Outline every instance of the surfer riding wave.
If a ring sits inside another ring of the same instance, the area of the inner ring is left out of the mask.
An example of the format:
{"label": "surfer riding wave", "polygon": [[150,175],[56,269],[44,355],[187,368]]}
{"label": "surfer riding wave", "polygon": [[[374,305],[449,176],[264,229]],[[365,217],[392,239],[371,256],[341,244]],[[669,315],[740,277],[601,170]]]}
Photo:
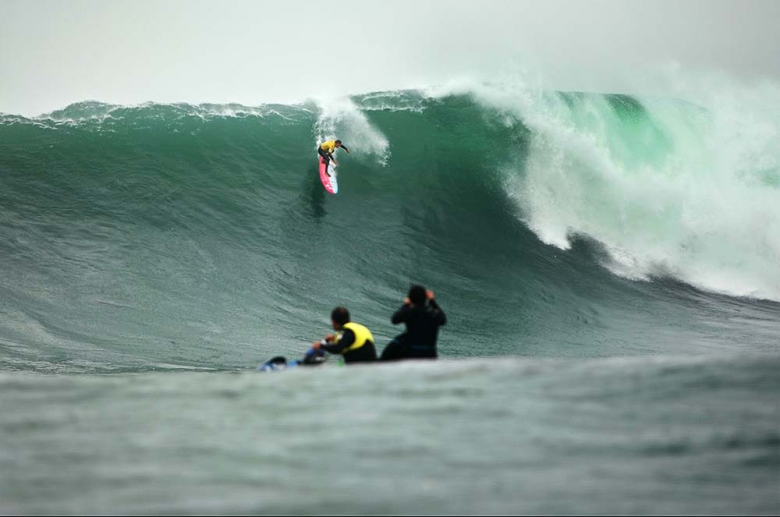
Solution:
{"label": "surfer riding wave", "polygon": [[347,147],[342,144],[341,140],[331,140],[322,143],[318,148],[318,153],[323,159],[325,166],[325,171],[328,176],[330,176],[328,169],[329,163],[332,159],[334,165],[338,165],[338,163],[333,156],[333,154],[337,148],[343,148],[348,154],[349,152]]}

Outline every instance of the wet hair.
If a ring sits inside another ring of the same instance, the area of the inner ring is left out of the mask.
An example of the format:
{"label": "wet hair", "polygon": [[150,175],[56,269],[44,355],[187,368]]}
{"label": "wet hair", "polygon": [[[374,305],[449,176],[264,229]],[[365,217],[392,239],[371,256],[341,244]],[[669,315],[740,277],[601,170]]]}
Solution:
{"label": "wet hair", "polygon": [[343,142],[340,140],[335,140],[336,145],[337,144],[341,144]]}
{"label": "wet hair", "polygon": [[331,320],[336,323],[343,325],[347,323],[351,320],[350,314],[347,308],[343,307],[336,307],[331,313]]}
{"label": "wet hair", "polygon": [[419,306],[424,305],[427,298],[427,293],[426,288],[420,285],[412,285],[408,293],[408,297],[410,301],[414,304]]}

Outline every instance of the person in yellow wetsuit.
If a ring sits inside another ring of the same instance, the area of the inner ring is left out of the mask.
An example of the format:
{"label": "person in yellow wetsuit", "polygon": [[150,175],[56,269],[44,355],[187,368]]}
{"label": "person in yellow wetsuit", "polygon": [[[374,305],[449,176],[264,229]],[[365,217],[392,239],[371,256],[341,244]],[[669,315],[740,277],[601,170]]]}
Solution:
{"label": "person in yellow wetsuit", "polygon": [[318,154],[322,157],[325,164],[325,170],[327,175],[330,176],[328,172],[328,166],[331,159],[336,166],[338,163],[333,156],[333,154],[337,148],[343,148],[348,154],[349,152],[347,147],[342,144],[341,140],[331,140],[322,143],[318,149]]}
{"label": "person in yellow wetsuit", "polygon": [[313,343],[312,349],[316,351],[321,349],[333,354],[341,354],[346,364],[366,362],[373,362],[378,359],[373,336],[367,327],[351,321],[349,310],[344,307],[336,307],[331,314],[332,327],[338,332],[334,335],[329,333],[322,341]]}

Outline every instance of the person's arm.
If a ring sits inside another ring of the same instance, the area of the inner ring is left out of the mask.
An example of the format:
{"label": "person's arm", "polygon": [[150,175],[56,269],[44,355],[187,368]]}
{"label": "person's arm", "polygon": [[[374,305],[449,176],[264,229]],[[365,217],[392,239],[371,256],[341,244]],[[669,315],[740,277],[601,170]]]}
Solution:
{"label": "person's arm", "polygon": [[433,298],[429,298],[428,304],[431,309],[431,313],[434,317],[437,324],[441,326],[446,325],[447,319],[445,313],[441,309],[437,302]]}
{"label": "person's arm", "polygon": [[406,321],[411,310],[411,305],[408,303],[404,303],[404,305],[396,311],[393,315],[391,319],[392,324],[398,324],[402,323]]}
{"label": "person's arm", "polygon": [[348,153],[350,153],[349,149],[344,145],[342,143],[341,148],[342,148]]}
{"label": "person's arm", "polygon": [[431,312],[433,315],[437,324],[441,326],[446,324],[447,321],[446,316],[439,306],[435,299],[434,291],[428,290],[426,293],[427,297],[428,305],[432,310]]}
{"label": "person's arm", "polygon": [[348,329],[344,329],[341,337],[337,343],[332,343],[320,344],[320,348],[321,348],[332,354],[341,354],[345,349],[354,344],[355,340],[355,336],[354,332]]}

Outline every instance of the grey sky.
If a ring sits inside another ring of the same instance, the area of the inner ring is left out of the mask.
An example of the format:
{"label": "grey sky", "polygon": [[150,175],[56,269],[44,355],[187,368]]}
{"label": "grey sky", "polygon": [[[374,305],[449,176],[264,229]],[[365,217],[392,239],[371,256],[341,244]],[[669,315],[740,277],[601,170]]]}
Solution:
{"label": "grey sky", "polygon": [[86,99],[116,103],[167,102],[293,102],[313,96],[361,92],[431,84],[463,77],[491,79],[520,68],[543,75],[553,87],[614,92],[622,87],[627,76],[674,61],[684,68],[724,71],[736,77],[780,79],[780,0],[683,0],[457,1],[406,0],[276,1],[0,0],[0,112],[34,115]]}

